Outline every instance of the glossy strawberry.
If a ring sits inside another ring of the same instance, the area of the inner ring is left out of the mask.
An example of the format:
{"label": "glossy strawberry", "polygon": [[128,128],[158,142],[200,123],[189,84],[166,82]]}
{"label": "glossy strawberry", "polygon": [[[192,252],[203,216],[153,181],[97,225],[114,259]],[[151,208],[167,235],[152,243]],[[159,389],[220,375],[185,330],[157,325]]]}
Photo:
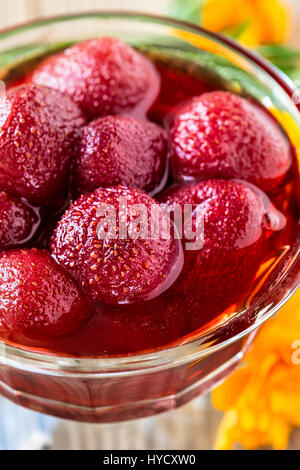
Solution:
{"label": "glossy strawberry", "polygon": [[[53,255],[59,263],[67,269],[71,275],[94,301],[111,304],[136,302],[140,300],[154,298],[171,285],[179,274],[182,262],[180,241],[175,240],[171,237],[167,239],[162,239],[162,210],[156,202],[142,191],[119,186],[111,188],[100,188],[93,193],[83,196],[73,203],[70,208],[59,222],[52,238],[51,249]],[[158,234],[156,238],[150,238],[152,211],[156,211],[158,221],[155,225]]]}
{"label": "glossy strawberry", "polygon": [[291,164],[291,153],[290,144],[271,115],[256,104],[229,92],[214,91],[195,98],[177,110],[171,128],[171,145],[170,154],[174,175],[179,180],[201,179],[218,177],[223,178],[240,178],[255,184],[265,191],[270,191],[282,182]]}
{"label": "glossy strawberry", "polygon": [[51,257],[46,250],[31,249],[11,250],[0,255],[0,325],[13,333],[25,334],[33,338],[49,338],[65,335],[76,329],[91,313],[90,307],[69,276]]}
{"label": "glossy strawberry", "polygon": [[143,117],[159,92],[159,77],[152,63],[146,58],[129,46],[114,38],[103,37],[89,40],[80,43],[69,48],[62,53],[52,56],[41,63],[33,73],[31,78],[33,82],[49,86],[69,95],[78,103],[90,119],[111,114],[128,114]]}
{"label": "glossy strawberry", "polygon": [[16,198],[9,195],[5,192],[0,192],[0,249],[4,249],[11,248],[29,241],[34,235],[39,224],[39,216],[26,204]]}
{"label": "glossy strawberry", "polygon": [[[284,217],[278,212],[264,193],[253,185],[240,181],[214,180],[208,180],[197,183],[191,183],[168,189],[160,198],[162,205],[170,208],[177,204],[183,209],[185,204],[191,204],[193,209],[192,230],[195,234],[198,226],[198,235],[202,236],[202,247],[186,252],[186,275],[183,283],[180,287],[181,295],[188,297],[188,292],[198,295],[198,303],[211,301],[212,303],[227,300],[234,301],[236,297],[248,288],[263,258],[265,241],[267,233],[281,229],[285,222]],[[196,209],[200,215],[198,222],[195,216]],[[196,243],[196,235],[188,241]]]}
{"label": "glossy strawberry", "polygon": [[153,192],[160,186],[165,172],[167,147],[167,137],[165,131],[155,124],[136,120],[129,117],[115,116],[109,116],[95,120],[82,129],[78,142],[76,167],[74,180],[75,192],[79,194],[93,191],[99,187],[113,186],[120,184],[134,188],[143,189],[147,192]]}
{"label": "glossy strawberry", "polygon": [[32,204],[37,206],[53,204],[59,195],[68,189],[68,169],[73,153],[73,138],[74,130],[86,123],[83,115],[77,105],[68,97],[55,90],[45,87],[31,84],[27,84],[8,90],[5,101],[0,108],[0,188],[26,198]]}

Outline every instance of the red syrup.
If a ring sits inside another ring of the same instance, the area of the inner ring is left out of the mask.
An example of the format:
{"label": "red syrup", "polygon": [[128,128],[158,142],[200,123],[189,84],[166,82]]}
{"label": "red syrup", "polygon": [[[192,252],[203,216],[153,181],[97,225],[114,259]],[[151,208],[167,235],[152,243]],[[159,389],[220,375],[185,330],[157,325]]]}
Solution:
{"label": "red syrup", "polygon": [[[198,331],[208,330],[230,316],[243,309],[251,292],[255,289],[261,276],[282,251],[286,247],[291,247],[295,242],[297,235],[297,211],[296,192],[299,176],[296,155],[292,148],[293,164],[284,182],[269,195],[270,200],[284,216],[286,220],[285,227],[276,232],[268,231],[263,247],[263,255],[256,262],[251,279],[238,286],[238,290],[228,292],[222,285],[216,284],[212,297],[194,297],[192,292],[186,293],[182,287],[190,266],[193,252],[185,252],[184,266],[180,276],[171,287],[156,298],[143,302],[114,306],[104,305],[96,307],[94,314],[74,332],[66,336],[49,340],[37,340],[0,328],[1,336],[11,343],[21,344],[31,349],[54,354],[63,354],[80,357],[93,357],[123,355],[152,351],[156,349],[179,344],[191,337]],[[158,68],[161,78],[161,89],[158,97],[148,114],[148,118],[161,125],[174,106],[191,98],[217,88],[204,78],[194,76],[165,64],[159,64]],[[56,214],[43,213],[39,236],[25,246],[48,246],[49,236],[61,214],[59,210]],[[240,329],[249,323],[249,316],[238,320]],[[166,186],[174,184],[170,174]],[[248,260],[252,267],[254,260]]]}

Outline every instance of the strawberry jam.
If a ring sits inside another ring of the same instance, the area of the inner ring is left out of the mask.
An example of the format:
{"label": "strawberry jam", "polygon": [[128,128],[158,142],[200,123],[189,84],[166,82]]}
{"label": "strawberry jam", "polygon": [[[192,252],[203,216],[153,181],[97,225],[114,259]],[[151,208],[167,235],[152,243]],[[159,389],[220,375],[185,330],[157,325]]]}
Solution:
{"label": "strawberry jam", "polygon": [[[8,234],[1,233],[0,335],[8,342],[44,352],[82,357],[129,355],[181,344],[196,335],[224,324],[223,334],[227,335],[225,321],[236,316],[237,332],[251,322],[251,314],[239,315],[245,308],[255,304],[271,286],[296,245],[298,229],[297,189],[299,180],[296,152],[283,129],[260,105],[223,90],[224,86],[191,68],[144,56],[118,41],[105,38],[105,54],[100,40],[87,41],[41,62],[17,83],[11,83],[5,106],[0,107],[0,157],[5,162],[0,171],[0,188],[15,204],[9,217],[13,219],[8,227],[8,214],[0,207],[0,219]],[[188,249],[186,245],[196,243],[192,237],[176,238],[174,226],[169,240],[150,238],[99,240],[97,236],[98,208],[103,204],[119,204],[119,198],[126,195],[134,202],[171,210],[175,203],[183,209],[184,204],[192,205],[192,235],[197,232],[201,222],[195,220],[195,207],[201,207],[203,226],[201,245]],[[61,279],[60,287],[42,278],[40,292],[36,293],[37,272],[26,269],[27,258],[30,266],[32,256],[50,263],[53,277]],[[67,329],[56,317],[66,310]],[[276,174],[271,174],[271,158],[276,159]],[[25,287],[20,278],[23,268],[27,273]],[[86,81],[78,91],[75,85],[84,76]],[[9,158],[14,158],[17,165],[13,171]],[[130,63],[130,70],[122,68],[124,61]],[[48,290],[53,289],[50,310]],[[38,333],[39,323],[43,323],[43,334]],[[16,281],[14,291],[7,287]],[[31,295],[39,297],[37,305]],[[109,65],[105,64],[106,56],[110,57]]]}

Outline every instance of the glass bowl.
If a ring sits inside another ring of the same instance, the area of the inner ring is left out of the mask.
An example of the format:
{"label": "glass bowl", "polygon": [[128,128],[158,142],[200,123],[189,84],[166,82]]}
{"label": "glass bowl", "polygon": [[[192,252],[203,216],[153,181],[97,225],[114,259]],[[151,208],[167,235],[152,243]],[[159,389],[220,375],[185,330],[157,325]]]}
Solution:
{"label": "glass bowl", "polygon": [[[177,343],[151,352],[112,358],[78,358],[52,354],[46,351],[40,351],[0,341],[0,393],[16,403],[35,410],[69,419],[94,422],[114,422],[148,416],[176,408],[210,389],[222,380],[236,367],[253,338],[258,327],[275,313],[293,293],[299,284],[299,239],[294,245],[286,248],[276,261],[268,280],[262,279],[239,313],[224,319],[221,323],[198,331]],[[128,42],[146,53],[179,64],[193,65],[221,88],[253,97],[258,100],[274,114],[284,127],[296,149],[300,151],[300,115],[292,99],[294,91],[292,84],[283,74],[261,58],[229,39],[185,23],[165,18],[133,13],[92,12],[86,14],[63,16],[41,20],[0,31],[0,79],[10,81],[24,66],[29,67],[44,54],[60,49],[73,42],[96,36],[114,36]]]}

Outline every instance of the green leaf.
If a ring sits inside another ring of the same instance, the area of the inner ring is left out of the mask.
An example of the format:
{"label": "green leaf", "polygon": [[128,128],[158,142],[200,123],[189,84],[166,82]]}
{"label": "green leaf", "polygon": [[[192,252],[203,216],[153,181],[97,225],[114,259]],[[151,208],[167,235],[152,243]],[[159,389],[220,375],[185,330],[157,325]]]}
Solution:
{"label": "green leaf", "polygon": [[16,79],[31,66],[38,60],[47,55],[52,54],[66,48],[73,43],[69,42],[63,42],[52,44],[29,44],[2,51],[0,54],[0,80],[4,79],[8,81]]}
{"label": "green leaf", "polygon": [[17,62],[19,58],[23,60],[22,61],[34,58],[35,57],[56,52],[65,48],[70,45],[70,42],[61,42],[63,43],[48,44],[42,45],[34,44],[30,44],[18,47],[1,52],[0,57],[0,67],[8,63]]}
{"label": "green leaf", "polygon": [[291,80],[296,81],[300,80],[300,49],[299,49],[284,45],[264,45],[259,47],[255,50],[271,62],[278,68],[284,72]]}
{"label": "green leaf", "polygon": [[235,39],[239,39],[240,36],[244,33],[251,23],[250,20],[248,20],[232,27],[228,27],[224,28],[221,32],[224,34],[228,35],[233,38]]}
{"label": "green leaf", "polygon": [[282,69],[285,68],[291,68],[300,66],[300,50],[295,48],[290,47],[285,45],[264,45],[257,48],[257,52],[259,53],[272,62],[273,64]]}
{"label": "green leaf", "polygon": [[291,58],[300,59],[300,50],[286,45],[270,44],[272,45],[263,45],[258,47],[258,51],[260,51],[263,55],[271,57],[280,58]]}
{"label": "green leaf", "polygon": [[292,81],[297,82],[295,81],[300,81],[300,66],[298,67],[283,68],[282,70]]}
{"label": "green leaf", "polygon": [[200,25],[202,18],[202,7],[206,0],[172,0],[170,5],[169,12],[170,16],[175,18],[194,23]]}

